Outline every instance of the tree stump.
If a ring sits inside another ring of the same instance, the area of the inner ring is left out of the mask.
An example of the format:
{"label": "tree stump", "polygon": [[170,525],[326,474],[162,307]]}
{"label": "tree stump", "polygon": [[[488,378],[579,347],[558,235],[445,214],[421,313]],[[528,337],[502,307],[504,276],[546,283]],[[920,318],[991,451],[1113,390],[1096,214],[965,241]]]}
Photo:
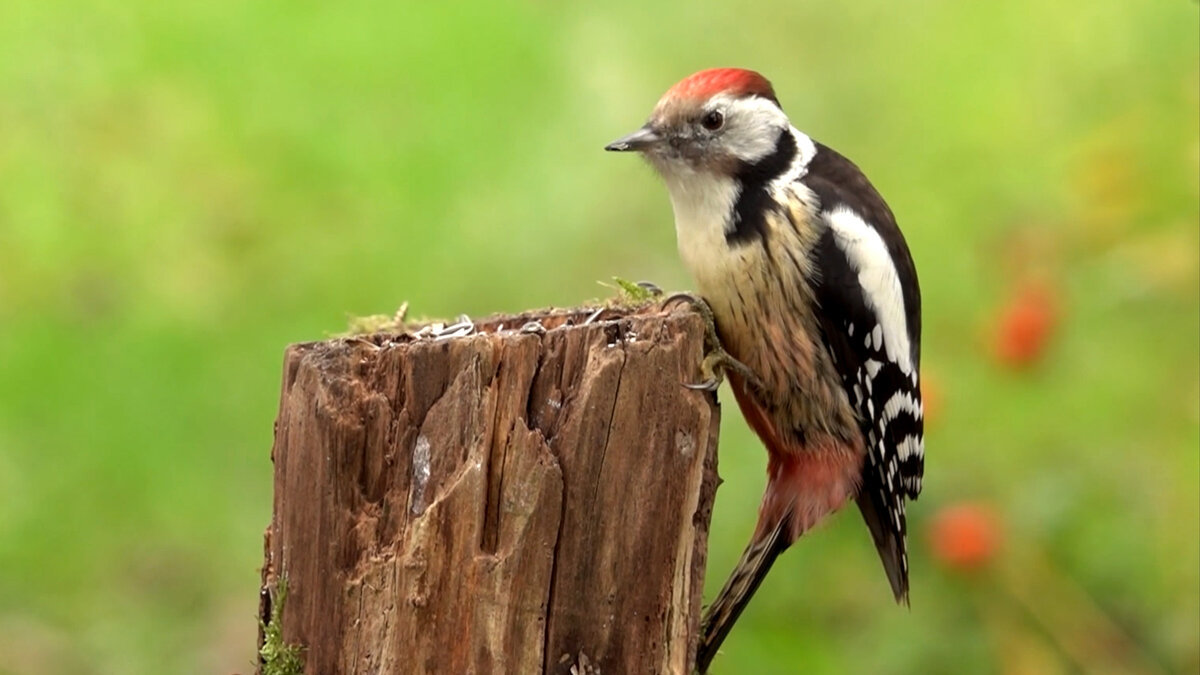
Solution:
{"label": "tree stump", "polygon": [[279,578],[287,580],[288,594],[280,616],[283,640],[302,646],[306,673],[515,673],[691,673],[697,637],[708,529],[715,490],[719,412],[714,395],[680,386],[698,380],[705,335],[701,318],[683,305],[669,312],[656,304],[637,309],[563,310],[488,319],[458,331],[371,335],[294,345],[287,350],[274,446],[274,515],[265,537],[262,608],[266,620]]}

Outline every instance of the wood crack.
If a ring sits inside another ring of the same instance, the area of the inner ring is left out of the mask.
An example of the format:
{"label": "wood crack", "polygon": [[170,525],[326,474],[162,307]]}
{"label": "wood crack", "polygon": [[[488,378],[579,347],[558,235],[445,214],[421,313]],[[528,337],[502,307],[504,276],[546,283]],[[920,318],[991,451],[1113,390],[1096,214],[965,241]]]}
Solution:
{"label": "wood crack", "polygon": [[[265,539],[264,583],[286,570],[293,589],[284,618],[284,638],[306,646],[307,673],[566,673],[582,653],[599,673],[687,672],[699,616],[704,550],[715,481],[710,461],[717,433],[715,401],[681,388],[678,375],[693,372],[703,347],[703,324],[688,311],[661,312],[652,306],[636,311],[605,309],[587,326],[577,325],[595,310],[568,310],[476,321],[483,334],[437,341],[382,335],[294,346],[288,351],[273,453],[275,468],[275,513]],[[510,329],[534,319],[548,329],[538,336]],[[676,433],[682,429],[694,439],[694,450],[680,453]]]}

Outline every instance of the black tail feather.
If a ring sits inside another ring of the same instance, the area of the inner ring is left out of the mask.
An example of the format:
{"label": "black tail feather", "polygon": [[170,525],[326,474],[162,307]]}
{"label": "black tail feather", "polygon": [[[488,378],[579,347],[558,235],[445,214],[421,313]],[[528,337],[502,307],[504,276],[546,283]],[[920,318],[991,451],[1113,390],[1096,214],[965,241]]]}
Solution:
{"label": "black tail feather", "polygon": [[878,501],[879,491],[870,491],[863,489],[857,499],[857,503],[870,532],[890,583],[897,603],[905,605],[909,604],[909,588],[905,536],[906,522],[902,509],[899,516],[900,524],[900,533],[895,533],[885,520],[887,511]]}
{"label": "black tail feather", "polygon": [[763,538],[750,543],[719,594],[707,610],[702,621],[696,660],[696,669],[699,675],[704,675],[717,651],[777,558],[791,544],[784,534],[790,519],[784,518]]}

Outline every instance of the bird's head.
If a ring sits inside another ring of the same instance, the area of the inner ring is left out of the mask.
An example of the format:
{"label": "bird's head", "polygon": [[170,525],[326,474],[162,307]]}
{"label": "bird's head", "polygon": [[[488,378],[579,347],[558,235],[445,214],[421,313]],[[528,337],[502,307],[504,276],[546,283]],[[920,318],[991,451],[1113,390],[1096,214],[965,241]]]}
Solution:
{"label": "bird's head", "polygon": [[781,135],[791,126],[781,108],[769,81],[757,72],[734,68],[718,68],[698,72],[682,80],[664,94],[643,127],[607,145],[606,151],[638,151],[669,181],[698,173],[732,177],[749,166],[754,166],[775,151]]}

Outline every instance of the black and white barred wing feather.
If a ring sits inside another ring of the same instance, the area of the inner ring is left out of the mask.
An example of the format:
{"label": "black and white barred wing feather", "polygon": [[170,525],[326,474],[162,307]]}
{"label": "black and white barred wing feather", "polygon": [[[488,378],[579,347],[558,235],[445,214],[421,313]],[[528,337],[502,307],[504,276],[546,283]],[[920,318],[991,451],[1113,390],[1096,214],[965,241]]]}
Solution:
{"label": "black and white barred wing feather", "polygon": [[820,276],[815,290],[823,339],[834,360],[848,398],[857,411],[868,449],[857,503],[870,530],[898,601],[908,602],[905,500],[919,496],[923,471],[923,413],[919,385],[920,302],[914,265],[890,210],[854,165],[825,147],[820,147],[806,182],[820,201],[819,213],[826,226],[813,256]]}

